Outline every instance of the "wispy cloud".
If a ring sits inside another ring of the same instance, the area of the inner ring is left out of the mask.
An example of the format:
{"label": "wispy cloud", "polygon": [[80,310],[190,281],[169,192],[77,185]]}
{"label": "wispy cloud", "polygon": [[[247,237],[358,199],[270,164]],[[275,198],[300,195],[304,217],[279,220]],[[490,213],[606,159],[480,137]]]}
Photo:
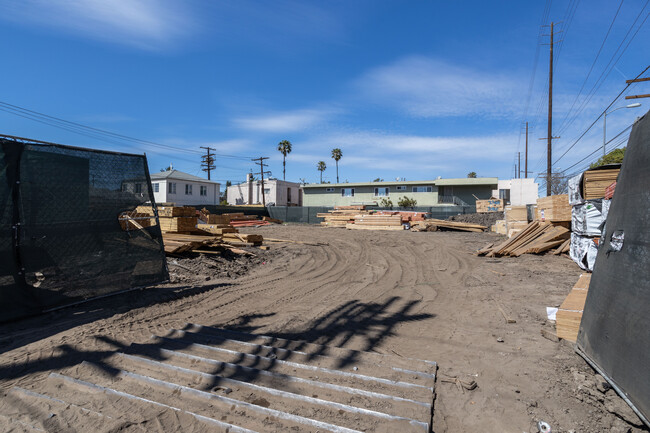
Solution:
{"label": "wispy cloud", "polygon": [[197,25],[181,2],[166,0],[25,0],[18,2],[3,2],[0,9],[3,19],[49,27],[92,38],[128,45],[147,50],[159,50],[172,45],[195,30]]}
{"label": "wispy cloud", "polygon": [[326,109],[305,109],[299,110],[262,114],[258,116],[244,117],[237,118],[233,120],[234,126],[244,129],[256,131],[271,132],[276,133],[302,131],[314,127],[329,118],[334,112]]}
{"label": "wispy cloud", "polygon": [[397,61],[392,64],[371,70],[357,81],[363,97],[381,105],[398,107],[407,114],[417,117],[438,117],[479,115],[489,117],[508,117],[521,112],[521,91],[526,88],[515,74],[507,75],[456,65],[445,61],[418,56],[411,56]]}

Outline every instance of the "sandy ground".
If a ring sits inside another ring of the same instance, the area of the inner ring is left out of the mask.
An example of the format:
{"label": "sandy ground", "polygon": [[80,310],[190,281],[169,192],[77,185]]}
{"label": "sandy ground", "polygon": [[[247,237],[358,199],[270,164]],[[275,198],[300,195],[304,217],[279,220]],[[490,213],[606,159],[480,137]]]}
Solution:
{"label": "sandy ground", "polygon": [[[17,322],[0,326],[0,388],[2,392],[15,385],[35,389],[50,371],[75,365],[84,360],[104,360],[131,342],[145,343],[153,333],[163,333],[170,328],[183,326],[189,322],[400,356],[433,360],[440,364],[433,423],[435,432],[537,432],[537,420],[547,421],[555,432],[612,432],[643,431],[624,421],[639,422],[629,409],[565,342],[553,342],[540,335],[541,328],[552,329],[546,318],[545,306],[559,306],[581,272],[568,258],[551,255],[493,259],[477,257],[472,252],[501,237],[489,233],[360,231],[297,225],[285,225],[242,230],[270,237],[325,243],[319,246],[273,243],[269,251],[254,249],[256,256],[232,260],[170,259],[171,283],[95,301]],[[479,384],[475,390],[464,390],[445,380],[454,378]],[[517,323],[507,325],[496,303]]]}

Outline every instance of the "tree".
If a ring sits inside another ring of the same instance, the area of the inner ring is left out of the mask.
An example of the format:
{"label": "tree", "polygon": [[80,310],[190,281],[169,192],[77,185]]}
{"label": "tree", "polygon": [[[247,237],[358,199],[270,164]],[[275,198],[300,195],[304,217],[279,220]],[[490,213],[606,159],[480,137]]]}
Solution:
{"label": "tree", "polygon": [[320,172],[320,183],[323,183],[322,177],[323,173],[323,171],[325,171],[327,167],[326,168],[326,163],[323,161],[319,161],[317,165],[318,172],[319,170]]}
{"label": "tree", "polygon": [[389,198],[383,198],[379,201],[379,205],[382,207],[386,207],[392,209],[394,205],[391,199]]}
{"label": "tree", "polygon": [[467,178],[477,178],[477,176],[476,172],[472,171],[467,174]]}
{"label": "tree", "polygon": [[336,148],[331,151],[331,155],[334,160],[335,160],[336,164],[336,169],[337,183],[339,183],[338,163],[342,156],[342,152],[340,148]]}
{"label": "tree", "polygon": [[551,195],[559,195],[567,193],[568,189],[568,178],[561,172],[556,172],[551,174]]}
{"label": "tree", "polygon": [[409,207],[413,207],[417,205],[417,201],[413,198],[405,197],[400,197],[398,200],[398,206],[407,208]]}
{"label": "tree", "polygon": [[614,149],[604,156],[599,158],[596,162],[590,164],[589,168],[592,169],[599,167],[603,165],[617,163],[622,163],[626,151],[626,147],[619,149]]}
{"label": "tree", "polygon": [[286,170],[286,157],[292,150],[292,145],[290,141],[286,140],[283,140],[278,143],[277,149],[283,154],[283,180],[285,180]]}
{"label": "tree", "polygon": [[373,182],[382,182],[385,180],[381,178],[377,178],[372,181]]}
{"label": "tree", "polygon": [[226,187],[232,186],[232,182],[229,180],[227,180],[226,183]]}

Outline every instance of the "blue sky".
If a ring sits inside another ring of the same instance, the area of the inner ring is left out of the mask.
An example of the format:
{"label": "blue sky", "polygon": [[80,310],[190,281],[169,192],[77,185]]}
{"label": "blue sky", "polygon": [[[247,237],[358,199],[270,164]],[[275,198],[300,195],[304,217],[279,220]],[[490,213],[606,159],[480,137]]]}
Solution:
{"label": "blue sky", "polygon": [[[546,87],[548,72],[548,30],[539,26],[559,20],[555,60],[554,115],[554,161],[563,154],[634,77],[650,64],[649,0],[481,1],[268,1],[36,0],[0,1],[0,53],[3,59],[0,101],[69,121],[172,147],[115,139],[101,140],[20,117],[0,104],[0,133],[87,147],[147,154],[151,172],[172,164],[178,169],[201,176],[199,146],[212,146],[219,155],[213,180],[240,182],[255,165],[249,159],[266,155],[274,177],[282,177],[282,157],[275,146],[285,138],[294,144],[287,161],[287,180],[318,182],[317,161],[326,161],[325,181],[337,180],[330,149],[341,147],[340,180],[352,182],[400,178],[411,180],[466,176],[472,170],[483,176],[512,177],[517,151],[524,152],[523,120],[530,124],[529,170],[536,174],[545,170],[546,142]],[[599,155],[580,161],[602,145],[602,119],[557,162],[553,169],[574,172]],[[619,110],[606,118],[610,140],[650,108],[650,99],[640,99],[642,108]],[[624,94],[650,93],[650,82],[631,85]],[[624,145],[625,133],[608,146]],[[611,108],[631,103],[621,97]]]}

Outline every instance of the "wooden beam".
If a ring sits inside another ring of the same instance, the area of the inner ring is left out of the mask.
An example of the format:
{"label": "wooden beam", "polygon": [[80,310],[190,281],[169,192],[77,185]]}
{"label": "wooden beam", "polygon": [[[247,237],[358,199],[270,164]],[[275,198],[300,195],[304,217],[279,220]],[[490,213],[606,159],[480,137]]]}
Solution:
{"label": "wooden beam", "polygon": [[650,97],[650,94],[644,94],[640,95],[630,95],[625,97],[625,99],[634,99],[645,98]]}
{"label": "wooden beam", "polygon": [[626,82],[627,84],[640,82],[649,81],[650,81],[650,77],[645,77],[647,78],[641,78],[626,80]]}

